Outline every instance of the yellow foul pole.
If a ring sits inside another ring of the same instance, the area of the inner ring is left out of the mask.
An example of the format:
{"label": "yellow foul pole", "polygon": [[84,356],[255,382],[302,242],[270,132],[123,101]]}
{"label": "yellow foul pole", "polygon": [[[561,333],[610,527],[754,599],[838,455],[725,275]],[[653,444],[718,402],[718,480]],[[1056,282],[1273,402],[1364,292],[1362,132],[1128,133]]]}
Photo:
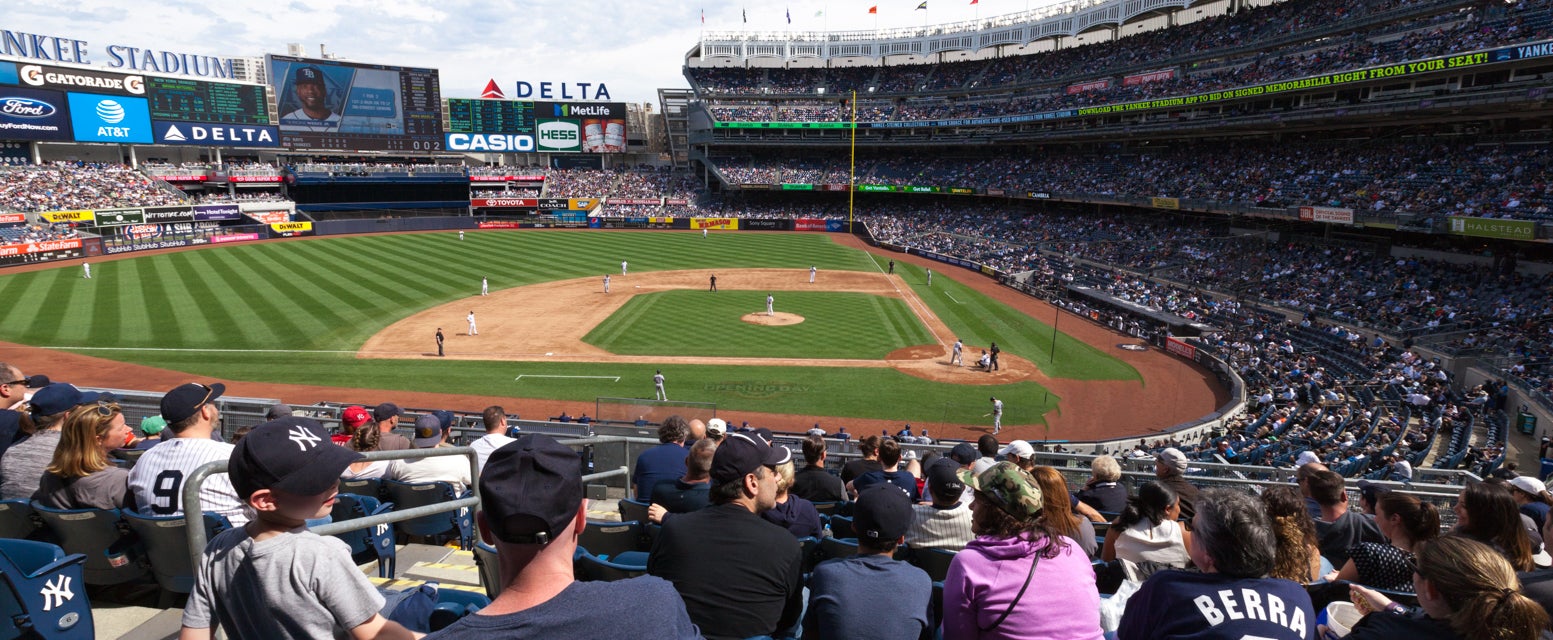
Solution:
{"label": "yellow foul pole", "polygon": [[855,88],[851,93],[851,127],[849,183],[848,233],[854,233],[853,225],[855,190],[855,166],[856,118],[856,93]]}

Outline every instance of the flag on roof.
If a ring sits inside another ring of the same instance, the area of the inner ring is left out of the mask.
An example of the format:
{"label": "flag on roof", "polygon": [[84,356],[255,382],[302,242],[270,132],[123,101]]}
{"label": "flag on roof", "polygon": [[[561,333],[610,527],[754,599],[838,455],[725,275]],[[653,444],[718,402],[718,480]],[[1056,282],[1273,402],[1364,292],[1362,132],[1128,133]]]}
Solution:
{"label": "flag on roof", "polygon": [[917,10],[927,10],[927,4],[926,0],[925,0],[919,4],[916,9]]}
{"label": "flag on roof", "polygon": [[875,5],[869,8],[868,13],[871,14],[877,14],[878,12],[878,7],[879,6]]}

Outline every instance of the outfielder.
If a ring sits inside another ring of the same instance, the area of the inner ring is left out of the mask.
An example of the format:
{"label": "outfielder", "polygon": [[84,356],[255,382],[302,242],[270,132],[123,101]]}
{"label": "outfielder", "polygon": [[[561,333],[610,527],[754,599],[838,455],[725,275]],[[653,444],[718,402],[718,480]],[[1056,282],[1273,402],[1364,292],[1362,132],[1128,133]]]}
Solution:
{"label": "outfielder", "polygon": [[84,262],[82,263],[83,271],[83,279],[91,279],[91,271],[89,263]]}
{"label": "outfielder", "polygon": [[704,239],[708,237],[708,231],[707,227],[702,229],[703,233],[703,237]]}
{"label": "outfielder", "polygon": [[963,357],[962,353],[963,349],[963,344],[961,340],[957,338],[953,346],[950,364],[963,367]]}
{"label": "outfielder", "polygon": [[610,275],[606,274],[603,278],[603,292],[606,294],[610,293]]}
{"label": "outfielder", "polygon": [[668,401],[664,387],[664,383],[665,379],[660,370],[657,370],[653,378],[656,394],[656,400],[661,401]]}
{"label": "outfielder", "polygon": [[623,276],[627,274],[628,265],[627,261],[623,260],[621,264],[621,268]]}
{"label": "outfielder", "polygon": [[933,273],[929,267],[926,271],[926,285],[930,287]]}
{"label": "outfielder", "polygon": [[999,433],[1001,426],[1001,417],[1003,413],[1004,403],[995,397],[991,397],[992,409],[991,415],[993,418],[993,435]]}
{"label": "outfielder", "polygon": [[468,324],[468,335],[473,336],[478,334],[476,324],[475,313],[472,309],[466,317]]}
{"label": "outfielder", "polygon": [[459,240],[462,241],[465,239],[465,233],[462,229],[459,232]]}
{"label": "outfielder", "polygon": [[766,299],[767,313],[768,317],[770,316],[774,316],[774,299],[772,295],[768,294]]}
{"label": "outfielder", "polygon": [[811,265],[809,277],[809,283],[813,284],[815,281],[817,270],[816,266]]}
{"label": "outfielder", "polygon": [[488,296],[488,281],[486,277],[482,277],[481,288],[481,296]]}

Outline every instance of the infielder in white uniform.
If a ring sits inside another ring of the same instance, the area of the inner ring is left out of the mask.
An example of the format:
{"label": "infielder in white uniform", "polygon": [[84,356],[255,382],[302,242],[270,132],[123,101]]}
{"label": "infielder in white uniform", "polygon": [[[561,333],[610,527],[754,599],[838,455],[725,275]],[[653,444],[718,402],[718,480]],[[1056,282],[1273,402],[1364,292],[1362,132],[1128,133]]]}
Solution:
{"label": "infielder in white uniform", "polygon": [[606,294],[610,293],[610,277],[607,273],[603,278],[603,292]]}
{"label": "infielder in white uniform", "polygon": [[656,399],[659,401],[668,401],[664,387],[664,383],[665,379],[660,370],[657,370],[653,378],[656,392]]}
{"label": "infielder in white uniform", "polygon": [[468,324],[468,335],[473,336],[478,334],[476,324],[475,313],[472,309],[466,317]]}
{"label": "infielder in white uniform", "polygon": [[628,262],[623,260],[621,264],[621,268],[623,276],[627,274]]}
{"label": "infielder in white uniform", "polygon": [[[213,440],[211,436],[221,412],[213,402],[224,393],[225,387],[219,383],[208,386],[189,382],[170,391],[160,401],[160,413],[168,423],[167,439],[146,451],[130,471],[128,482],[140,513],[151,516],[171,516],[183,513],[182,495],[186,476],[205,463],[229,459],[234,448],[231,444]],[[235,526],[242,526],[247,520],[242,501],[238,498],[226,473],[209,476],[199,489],[200,507],[203,511],[223,515]]]}
{"label": "infielder in white uniform", "polygon": [[926,271],[926,285],[930,287],[931,285],[932,276],[933,272],[929,267]]}
{"label": "infielder in white uniform", "polygon": [[488,281],[486,277],[482,277],[481,288],[481,296],[489,296]]}
{"label": "infielder in white uniform", "polygon": [[84,262],[82,263],[83,271],[83,279],[91,279],[91,271],[89,263]]}
{"label": "infielder in white uniform", "polygon": [[963,343],[958,337],[953,346],[950,364],[963,367],[963,357],[962,353],[963,349]]}
{"label": "infielder in white uniform", "polygon": [[767,313],[768,317],[770,316],[774,316],[774,299],[772,295],[768,294],[766,299]]}
{"label": "infielder in white uniform", "polygon": [[995,434],[999,433],[1001,426],[1001,417],[1003,413],[1004,403],[995,397],[991,397],[993,424],[994,428],[992,433]]}
{"label": "infielder in white uniform", "polygon": [[811,265],[809,277],[809,283],[813,284],[815,281],[817,270],[816,266]]}

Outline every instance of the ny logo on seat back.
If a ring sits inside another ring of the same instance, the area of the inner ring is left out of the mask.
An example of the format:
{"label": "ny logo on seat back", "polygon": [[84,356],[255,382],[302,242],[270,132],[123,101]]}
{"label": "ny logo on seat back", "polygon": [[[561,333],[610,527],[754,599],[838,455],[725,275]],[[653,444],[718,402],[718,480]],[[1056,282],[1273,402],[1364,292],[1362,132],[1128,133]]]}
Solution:
{"label": "ny logo on seat back", "polygon": [[40,589],[40,594],[44,599],[43,611],[47,612],[58,606],[62,606],[66,602],[72,600],[74,595],[70,588],[71,577],[61,574],[46,582],[44,588]]}

